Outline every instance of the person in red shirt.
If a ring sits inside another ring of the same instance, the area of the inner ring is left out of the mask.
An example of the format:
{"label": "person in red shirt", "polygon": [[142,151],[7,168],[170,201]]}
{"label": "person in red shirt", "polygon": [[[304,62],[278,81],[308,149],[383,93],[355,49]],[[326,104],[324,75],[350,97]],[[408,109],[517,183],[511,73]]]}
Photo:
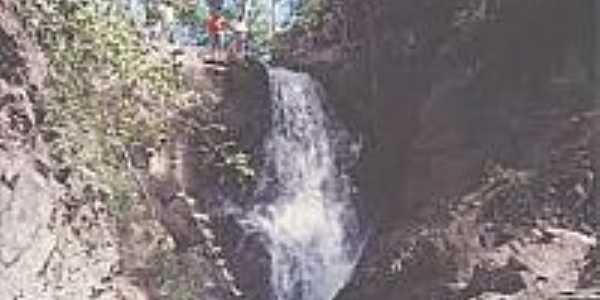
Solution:
{"label": "person in red shirt", "polygon": [[224,32],[227,27],[227,21],[218,11],[212,10],[206,22],[207,31],[209,35],[213,57],[214,60],[218,60],[223,59],[222,57],[224,38]]}

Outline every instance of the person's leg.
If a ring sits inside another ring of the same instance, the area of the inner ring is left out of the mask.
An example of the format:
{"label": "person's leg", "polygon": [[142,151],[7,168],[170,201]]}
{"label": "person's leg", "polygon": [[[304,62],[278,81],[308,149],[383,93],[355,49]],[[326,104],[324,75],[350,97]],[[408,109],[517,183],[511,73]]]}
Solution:
{"label": "person's leg", "polygon": [[213,33],[212,37],[213,39],[213,58],[214,60],[218,60],[219,46],[219,37],[218,33]]}
{"label": "person's leg", "polygon": [[217,49],[217,35],[214,33],[210,33],[209,35],[211,54],[211,59],[216,59]]}
{"label": "person's leg", "polygon": [[247,55],[247,46],[248,48],[247,41],[247,35],[244,31],[240,36],[240,52],[242,59],[245,59]]}
{"label": "person's leg", "polygon": [[244,44],[244,39],[243,34],[242,32],[238,32],[236,35],[235,48],[235,53],[238,60],[243,60],[244,58],[244,48],[243,50]]}
{"label": "person's leg", "polygon": [[167,27],[168,35],[168,41],[173,44],[175,44],[176,43],[175,38],[175,24],[173,23],[169,23]]}
{"label": "person's leg", "polygon": [[224,58],[223,52],[224,48],[224,35],[222,31],[220,31],[216,34],[217,38],[217,55],[218,55],[217,59],[219,60],[223,60]]}

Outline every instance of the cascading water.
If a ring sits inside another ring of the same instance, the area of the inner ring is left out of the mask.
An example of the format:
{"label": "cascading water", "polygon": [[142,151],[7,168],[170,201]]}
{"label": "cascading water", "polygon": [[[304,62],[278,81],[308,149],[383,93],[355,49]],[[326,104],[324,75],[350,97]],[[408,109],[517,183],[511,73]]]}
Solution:
{"label": "cascading water", "polygon": [[319,85],[308,76],[281,69],[270,70],[272,97],[272,128],[265,144],[265,165],[259,181],[258,196],[267,199],[247,215],[244,223],[249,228],[262,234],[271,259],[271,287],[275,300],[331,300],[349,278],[359,255],[360,247],[357,220],[350,196],[350,182],[337,165],[336,154],[336,141],[339,131],[334,129],[323,108]]}

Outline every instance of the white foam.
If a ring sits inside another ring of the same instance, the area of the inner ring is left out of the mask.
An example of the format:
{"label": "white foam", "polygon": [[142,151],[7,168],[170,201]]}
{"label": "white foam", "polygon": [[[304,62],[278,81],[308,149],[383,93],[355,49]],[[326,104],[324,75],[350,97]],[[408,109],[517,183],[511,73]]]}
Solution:
{"label": "white foam", "polygon": [[277,300],[331,300],[350,277],[359,253],[355,243],[349,242],[352,237],[349,231],[356,229],[356,216],[350,200],[350,186],[347,176],[341,176],[335,162],[334,137],[327,127],[327,117],[323,109],[318,85],[308,76],[279,69],[271,71],[272,105],[272,131],[265,145],[266,165],[261,179],[259,192],[274,191],[277,196],[272,202],[256,207],[242,223],[264,234],[268,242],[267,247],[271,257],[271,284]]}

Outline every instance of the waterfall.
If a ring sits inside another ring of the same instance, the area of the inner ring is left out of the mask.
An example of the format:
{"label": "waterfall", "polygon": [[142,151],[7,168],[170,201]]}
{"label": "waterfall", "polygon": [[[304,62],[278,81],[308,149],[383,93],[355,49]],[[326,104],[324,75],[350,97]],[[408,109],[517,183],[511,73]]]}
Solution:
{"label": "waterfall", "polygon": [[324,110],[319,85],[308,76],[281,69],[270,70],[272,97],[272,127],[265,143],[265,163],[259,179],[257,194],[263,201],[245,217],[246,226],[263,235],[271,260],[271,284],[274,300],[331,300],[350,277],[360,252],[357,220],[352,202],[349,178],[341,170],[335,154],[339,129],[335,129]]}

